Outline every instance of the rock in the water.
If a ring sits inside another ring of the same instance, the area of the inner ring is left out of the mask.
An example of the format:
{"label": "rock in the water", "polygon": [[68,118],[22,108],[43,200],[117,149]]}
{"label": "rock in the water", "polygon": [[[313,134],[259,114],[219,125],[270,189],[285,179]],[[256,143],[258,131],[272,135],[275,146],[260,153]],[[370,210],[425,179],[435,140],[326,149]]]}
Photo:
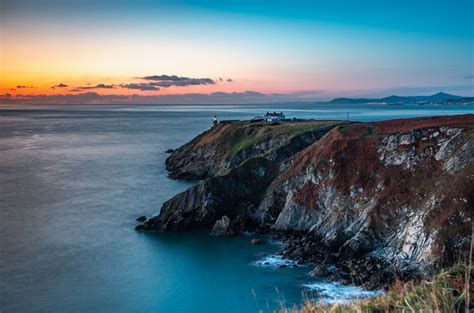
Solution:
{"label": "rock in the water", "polygon": [[264,243],[264,241],[262,239],[258,238],[252,238],[251,241],[252,244],[256,245],[260,245]]}
{"label": "rock in the water", "polygon": [[135,229],[137,231],[145,231],[146,229],[144,225],[140,224],[136,226]]}
{"label": "rock in the water", "polygon": [[136,221],[141,222],[145,222],[147,220],[146,216],[138,216],[140,217],[136,218]]}
{"label": "rock in the water", "polygon": [[174,151],[174,149],[170,149],[166,150],[166,153],[173,153]]}
{"label": "rock in the water", "polygon": [[231,220],[225,214],[221,219],[217,220],[214,225],[211,232],[213,235],[222,236],[231,236],[235,234],[231,228]]}

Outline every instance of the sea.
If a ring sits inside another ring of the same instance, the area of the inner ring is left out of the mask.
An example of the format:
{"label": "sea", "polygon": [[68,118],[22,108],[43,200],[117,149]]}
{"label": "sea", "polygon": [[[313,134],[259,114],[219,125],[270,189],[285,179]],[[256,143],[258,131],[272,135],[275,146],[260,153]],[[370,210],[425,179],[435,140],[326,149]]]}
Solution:
{"label": "sea", "polygon": [[474,113],[474,106],[404,105],[294,103],[290,104],[240,105],[90,105],[44,106],[0,105],[0,312],[207,312],[212,313],[265,312],[292,307],[308,300],[327,303],[352,301],[356,298],[378,295],[380,291],[367,291],[355,286],[345,286],[307,275],[312,266],[301,266],[277,256],[281,243],[269,240],[268,244],[257,246],[250,243],[252,233],[231,238],[213,237],[206,230],[175,233],[144,233],[135,231],[137,217],[143,215],[150,217],[158,214],[164,201],[196,183],[169,179],[164,163],[167,156],[166,150],[176,148],[209,128],[215,114],[219,120],[245,120],[269,111],[282,111],[289,118],[371,121],[410,117]]}

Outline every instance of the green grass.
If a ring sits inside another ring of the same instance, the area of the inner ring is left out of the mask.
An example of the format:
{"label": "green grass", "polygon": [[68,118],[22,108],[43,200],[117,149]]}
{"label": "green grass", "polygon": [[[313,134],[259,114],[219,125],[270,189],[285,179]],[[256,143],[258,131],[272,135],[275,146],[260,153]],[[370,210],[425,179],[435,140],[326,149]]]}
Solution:
{"label": "green grass", "polygon": [[225,139],[228,144],[228,148],[227,157],[231,158],[241,151],[258,144],[283,135],[289,136],[288,137],[287,141],[294,137],[306,132],[314,129],[326,127],[336,122],[324,121],[312,121],[308,122],[283,122],[277,125],[266,124],[262,125],[258,123],[248,125],[246,128],[240,128],[244,131],[248,130],[250,134],[243,134],[239,132],[235,132],[227,134]]}
{"label": "green grass", "polygon": [[312,313],[367,312],[441,312],[474,312],[474,308],[472,304],[473,295],[474,291],[472,286],[472,282],[474,278],[472,268],[464,265],[458,265],[444,270],[430,280],[412,281],[405,283],[398,281],[383,295],[374,298],[356,301],[351,304],[342,304],[325,305],[308,301],[300,308],[296,308],[288,309],[284,308],[279,312],[304,313]]}
{"label": "green grass", "polygon": [[239,152],[244,150],[261,142],[263,142],[270,139],[270,135],[269,137],[268,134],[261,135],[257,133],[254,133],[242,139],[236,138],[235,136],[231,137],[230,136],[228,154],[229,156],[233,156]]}

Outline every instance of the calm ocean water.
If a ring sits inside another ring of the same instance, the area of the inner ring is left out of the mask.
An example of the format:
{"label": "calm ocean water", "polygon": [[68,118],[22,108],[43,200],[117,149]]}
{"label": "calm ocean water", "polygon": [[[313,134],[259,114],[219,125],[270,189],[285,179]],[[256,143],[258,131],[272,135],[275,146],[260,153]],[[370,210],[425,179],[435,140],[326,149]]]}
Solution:
{"label": "calm ocean water", "polygon": [[214,113],[221,119],[247,119],[268,110],[282,110],[290,117],[326,119],[347,119],[366,121],[418,116],[474,113],[473,106],[387,106],[361,105],[294,104],[290,105],[196,106],[84,106],[0,107],[0,312],[248,312],[269,311],[284,304],[288,306],[300,302],[304,294],[327,301],[360,294],[358,289],[330,284],[307,275],[309,268],[286,268],[264,267],[253,264],[279,250],[277,245],[252,246],[249,237],[217,238],[202,232],[171,234],[143,234],[134,231],[135,218],[140,215],[156,215],[163,201],[188,187],[192,183],[169,180],[164,165],[167,149],[177,147],[208,128]]}

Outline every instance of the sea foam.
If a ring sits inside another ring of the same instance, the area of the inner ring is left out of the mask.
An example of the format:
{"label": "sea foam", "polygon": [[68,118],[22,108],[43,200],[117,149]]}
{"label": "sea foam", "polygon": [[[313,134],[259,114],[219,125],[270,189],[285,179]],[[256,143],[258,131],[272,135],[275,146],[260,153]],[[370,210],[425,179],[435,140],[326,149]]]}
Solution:
{"label": "sea foam", "polygon": [[351,285],[343,285],[339,283],[335,282],[316,282],[312,283],[303,284],[304,287],[308,289],[312,293],[316,293],[318,298],[321,299],[321,302],[330,304],[333,303],[349,303],[358,299],[368,298],[378,296],[384,293],[380,290],[375,290],[369,291],[357,286]]}
{"label": "sea foam", "polygon": [[279,268],[282,267],[301,267],[306,266],[302,264],[298,264],[297,261],[289,259],[283,258],[283,256],[279,255],[268,255],[258,260],[254,262],[253,261],[253,265],[261,267]]}

